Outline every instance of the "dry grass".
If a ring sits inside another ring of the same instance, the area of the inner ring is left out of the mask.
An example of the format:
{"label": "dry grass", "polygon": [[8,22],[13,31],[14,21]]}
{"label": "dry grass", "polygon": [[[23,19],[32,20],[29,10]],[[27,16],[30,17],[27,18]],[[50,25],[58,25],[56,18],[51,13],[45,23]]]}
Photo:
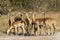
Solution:
{"label": "dry grass", "polygon": [[[9,29],[8,20],[9,20],[7,15],[2,15],[0,18],[0,30],[5,31],[8,27]],[[60,12],[47,12],[46,15],[46,17],[55,18],[56,20],[56,26],[59,30],[60,28],[60,13],[59,15]],[[16,13],[20,13],[18,12],[11,12],[11,17],[21,16],[20,15]],[[36,13],[37,17],[36,15],[36,18],[43,18],[44,17],[43,14]],[[30,17],[32,17],[32,14],[29,14]],[[24,13],[24,19],[26,17]]]}
{"label": "dry grass", "polygon": [[[60,40],[59,36],[60,38],[59,34],[60,36],[60,33],[58,33],[54,36],[34,36],[26,37],[28,36],[24,37],[26,36],[21,37],[23,36],[10,35],[9,36],[4,33],[1,32],[2,31],[8,30],[6,29],[9,28],[8,21],[8,16],[7,15],[3,15],[0,17],[0,40]],[[60,32],[60,12],[47,12],[46,17],[55,18],[56,20],[56,26],[59,30]],[[40,14],[36,13],[37,17],[35,18],[43,18],[44,17],[43,14]],[[11,12],[12,15],[10,16],[15,17],[20,15],[18,14],[14,14],[19,12]],[[30,17],[32,17],[32,14],[29,14]],[[24,19],[26,17],[24,14]]]}

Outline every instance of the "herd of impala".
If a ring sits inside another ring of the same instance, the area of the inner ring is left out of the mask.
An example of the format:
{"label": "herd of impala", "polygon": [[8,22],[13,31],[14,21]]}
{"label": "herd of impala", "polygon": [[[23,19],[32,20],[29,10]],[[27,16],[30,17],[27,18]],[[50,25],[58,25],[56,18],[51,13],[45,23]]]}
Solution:
{"label": "herd of impala", "polygon": [[[56,20],[53,18],[34,18],[34,14],[35,15],[34,13],[32,18],[29,18],[28,13],[26,13],[26,17],[23,21],[22,15],[23,16],[22,14],[21,17],[15,17],[13,20],[15,21],[12,22],[12,19],[9,19],[9,23],[10,27],[7,31],[7,34],[9,34],[14,27],[15,31],[15,34],[18,34],[18,29],[16,28],[22,28],[23,36],[26,32],[26,34],[30,34],[31,35],[31,32],[34,32],[32,34],[37,35],[39,34],[40,36],[42,31],[40,30],[43,30],[46,35],[54,35],[56,29],[55,25],[56,27]],[[34,31],[32,31],[32,30],[33,30]]]}

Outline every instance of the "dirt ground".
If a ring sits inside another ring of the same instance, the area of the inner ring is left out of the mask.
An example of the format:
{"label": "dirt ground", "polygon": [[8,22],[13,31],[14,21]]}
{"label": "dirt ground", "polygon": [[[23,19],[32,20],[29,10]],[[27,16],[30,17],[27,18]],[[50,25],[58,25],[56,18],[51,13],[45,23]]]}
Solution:
{"label": "dirt ground", "polygon": [[[54,36],[23,36],[13,35],[11,34],[12,35],[8,35],[5,33],[8,28],[9,28],[8,21],[9,20],[7,15],[1,15],[0,20],[0,40],[60,40],[60,12],[47,12],[46,15],[46,17],[55,18],[56,20],[56,30],[57,28],[56,32],[57,31]],[[35,14],[38,16],[35,18],[43,18],[44,17],[43,14]],[[16,14],[15,13],[15,15],[16,15]],[[24,14],[24,16],[25,16],[25,15]]]}

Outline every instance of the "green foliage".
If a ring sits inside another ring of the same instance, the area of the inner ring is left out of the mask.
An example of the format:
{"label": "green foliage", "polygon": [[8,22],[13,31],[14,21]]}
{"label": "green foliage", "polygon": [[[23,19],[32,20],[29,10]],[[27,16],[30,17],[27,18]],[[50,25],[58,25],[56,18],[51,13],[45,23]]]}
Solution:
{"label": "green foliage", "polygon": [[7,5],[8,7],[8,1],[6,0],[0,0],[0,14],[8,14]]}
{"label": "green foliage", "polygon": [[57,10],[60,11],[60,0],[0,0],[0,12],[4,12],[4,13],[8,11],[8,9],[12,7],[13,9],[17,9],[20,10],[21,8],[21,10],[25,9],[27,11],[37,11],[37,12],[42,10],[40,9],[48,11],[53,11]]}

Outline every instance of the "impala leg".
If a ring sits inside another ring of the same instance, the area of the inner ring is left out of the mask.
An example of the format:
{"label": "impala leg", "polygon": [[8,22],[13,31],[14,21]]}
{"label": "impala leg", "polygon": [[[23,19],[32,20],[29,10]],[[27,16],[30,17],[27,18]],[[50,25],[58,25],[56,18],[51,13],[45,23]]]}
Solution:
{"label": "impala leg", "polygon": [[48,34],[47,27],[46,29],[45,27],[44,31],[47,36]]}
{"label": "impala leg", "polygon": [[53,30],[54,30],[52,25],[49,25],[50,33],[51,36],[53,34]]}
{"label": "impala leg", "polygon": [[23,30],[23,37],[24,35],[24,28],[22,28]]}
{"label": "impala leg", "polygon": [[35,35],[36,37],[38,33],[38,32],[36,30]]}
{"label": "impala leg", "polygon": [[53,28],[50,28],[50,35],[54,34],[53,33]]}
{"label": "impala leg", "polygon": [[25,29],[24,25],[25,27],[24,23],[22,23],[23,35],[23,37],[26,32]]}
{"label": "impala leg", "polygon": [[56,29],[54,23],[53,26],[53,30],[54,28],[53,34],[54,36]]}
{"label": "impala leg", "polygon": [[54,28],[53,36],[55,34],[56,28]]}
{"label": "impala leg", "polygon": [[55,29],[52,25],[51,27],[51,35],[54,35],[55,31]]}
{"label": "impala leg", "polygon": [[51,32],[52,28],[51,30],[51,25],[47,25],[47,31],[48,35],[51,35],[52,30]]}
{"label": "impala leg", "polygon": [[7,31],[7,35],[8,35],[13,27],[12,25]]}
{"label": "impala leg", "polygon": [[43,26],[45,27],[45,31],[46,35],[49,35],[49,30],[48,25]]}
{"label": "impala leg", "polygon": [[34,34],[36,37],[37,33],[37,27],[35,27],[34,30]]}
{"label": "impala leg", "polygon": [[36,27],[34,31],[35,36],[37,36],[38,32],[36,31],[38,31]]}
{"label": "impala leg", "polygon": [[41,36],[41,31],[39,27],[39,23],[36,28],[36,36],[39,36],[40,33]]}
{"label": "impala leg", "polygon": [[35,25],[34,30],[34,34],[36,37],[37,33],[37,25]]}
{"label": "impala leg", "polygon": [[17,28],[19,27],[15,27],[15,33],[17,34],[18,33]]}
{"label": "impala leg", "polygon": [[32,27],[33,25],[33,35],[34,33],[34,29],[35,25],[33,23]]}
{"label": "impala leg", "polygon": [[27,35],[29,35],[34,34],[32,32],[34,31],[32,30],[33,28],[31,24],[28,26]]}

